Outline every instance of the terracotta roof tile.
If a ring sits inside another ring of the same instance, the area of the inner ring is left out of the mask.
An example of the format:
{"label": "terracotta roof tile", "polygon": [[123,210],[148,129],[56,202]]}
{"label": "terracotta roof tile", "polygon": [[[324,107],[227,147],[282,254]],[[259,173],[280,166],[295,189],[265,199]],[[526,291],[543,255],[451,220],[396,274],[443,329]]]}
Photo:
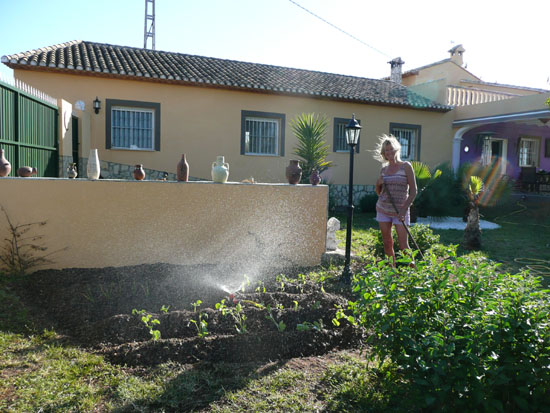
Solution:
{"label": "terracotta roof tile", "polygon": [[52,46],[12,55],[2,56],[1,61],[11,68],[31,68],[37,66],[47,67],[51,71],[76,72],[92,72],[99,76],[134,78],[148,78],[160,81],[185,84],[208,85],[248,90],[310,96],[372,104],[389,105],[440,111],[449,111],[452,107],[439,104],[413,92],[404,86],[390,81],[350,76],[292,68],[176,53],[81,41],[73,41]]}

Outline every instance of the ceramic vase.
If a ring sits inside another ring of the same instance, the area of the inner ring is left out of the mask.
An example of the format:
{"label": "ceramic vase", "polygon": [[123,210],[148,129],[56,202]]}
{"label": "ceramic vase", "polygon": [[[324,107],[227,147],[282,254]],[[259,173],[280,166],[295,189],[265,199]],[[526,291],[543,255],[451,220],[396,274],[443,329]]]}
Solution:
{"label": "ceramic vase", "polygon": [[136,164],[133,173],[134,178],[137,180],[144,180],[146,175],[142,164]]}
{"label": "ceramic vase", "polygon": [[217,160],[212,164],[212,169],[211,173],[213,182],[224,183],[227,181],[229,174],[229,164],[224,162],[224,156],[217,156]]}
{"label": "ceramic vase", "polygon": [[321,181],[321,177],[318,171],[319,170],[314,169],[311,173],[310,178],[309,176],[309,181],[311,185],[318,185]]}
{"label": "ceramic vase", "polygon": [[300,181],[302,174],[302,169],[299,164],[299,160],[290,160],[289,164],[286,168],[286,177],[288,181],[289,184],[298,184]]}
{"label": "ceramic vase", "polygon": [[0,177],[4,177],[8,176],[11,171],[11,165],[9,161],[5,158],[3,149],[0,149]]}
{"label": "ceramic vase", "polygon": [[188,182],[189,174],[189,166],[186,160],[186,155],[182,153],[181,159],[178,163],[176,169],[177,180],[180,181],[184,182]]}
{"label": "ceramic vase", "polygon": [[74,179],[78,176],[77,165],[76,163],[70,163],[67,169],[67,175],[69,179]]}
{"label": "ceramic vase", "polygon": [[28,166],[23,166],[19,168],[18,167],[17,174],[20,177],[29,177],[37,173],[37,172],[36,168]]}
{"label": "ceramic vase", "polygon": [[91,149],[90,152],[87,165],[87,175],[88,179],[96,180],[99,179],[100,173],[100,167],[98,155],[98,150],[96,149]]}

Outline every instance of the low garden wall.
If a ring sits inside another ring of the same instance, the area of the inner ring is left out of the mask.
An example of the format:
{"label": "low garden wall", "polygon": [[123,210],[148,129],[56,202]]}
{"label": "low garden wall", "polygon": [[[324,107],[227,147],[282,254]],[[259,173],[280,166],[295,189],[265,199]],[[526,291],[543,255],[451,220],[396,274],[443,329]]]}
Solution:
{"label": "low garden wall", "polygon": [[[198,182],[148,181],[29,178],[0,178],[0,203],[13,224],[26,224],[45,221],[45,226],[33,225],[27,235],[42,235],[41,243],[48,248],[52,262],[39,268],[90,268],[157,263],[165,263],[186,265],[239,263],[307,266],[319,264],[325,249],[328,193],[328,187],[323,185],[254,184]],[[0,213],[0,240],[10,239],[10,233],[6,217]]]}

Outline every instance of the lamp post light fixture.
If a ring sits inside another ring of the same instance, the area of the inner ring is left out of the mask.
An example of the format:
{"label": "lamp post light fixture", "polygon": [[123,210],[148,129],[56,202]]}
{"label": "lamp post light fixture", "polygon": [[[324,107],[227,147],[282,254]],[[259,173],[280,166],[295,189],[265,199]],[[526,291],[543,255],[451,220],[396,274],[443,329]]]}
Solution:
{"label": "lamp post light fixture", "polygon": [[346,141],[350,148],[350,158],[349,181],[347,216],[346,250],[345,251],[345,264],[342,276],[342,282],[345,284],[349,284],[351,280],[350,260],[351,256],[351,242],[353,219],[353,212],[354,208],[353,203],[353,181],[354,155],[355,147],[359,142],[359,137],[361,129],[361,126],[355,118],[355,114],[354,114],[348,125],[345,127]]}
{"label": "lamp post light fixture", "polygon": [[93,107],[96,115],[97,114],[98,114],[100,110],[101,106],[101,102],[96,95],[96,99],[93,102]]}

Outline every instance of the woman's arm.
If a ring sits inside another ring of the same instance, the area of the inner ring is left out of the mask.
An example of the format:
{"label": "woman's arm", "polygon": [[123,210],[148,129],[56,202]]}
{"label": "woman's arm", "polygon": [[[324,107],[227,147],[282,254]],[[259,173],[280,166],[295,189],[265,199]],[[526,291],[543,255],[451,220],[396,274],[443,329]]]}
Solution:
{"label": "woman's arm", "polygon": [[384,168],[382,168],[379,176],[376,182],[375,187],[375,191],[379,197],[383,189],[383,183],[384,183],[382,174],[384,170]]}
{"label": "woman's arm", "polygon": [[409,187],[409,194],[402,207],[399,215],[404,217],[408,209],[413,202],[417,194],[417,188],[416,181],[414,173],[412,166],[409,162],[405,162],[405,171]]}

